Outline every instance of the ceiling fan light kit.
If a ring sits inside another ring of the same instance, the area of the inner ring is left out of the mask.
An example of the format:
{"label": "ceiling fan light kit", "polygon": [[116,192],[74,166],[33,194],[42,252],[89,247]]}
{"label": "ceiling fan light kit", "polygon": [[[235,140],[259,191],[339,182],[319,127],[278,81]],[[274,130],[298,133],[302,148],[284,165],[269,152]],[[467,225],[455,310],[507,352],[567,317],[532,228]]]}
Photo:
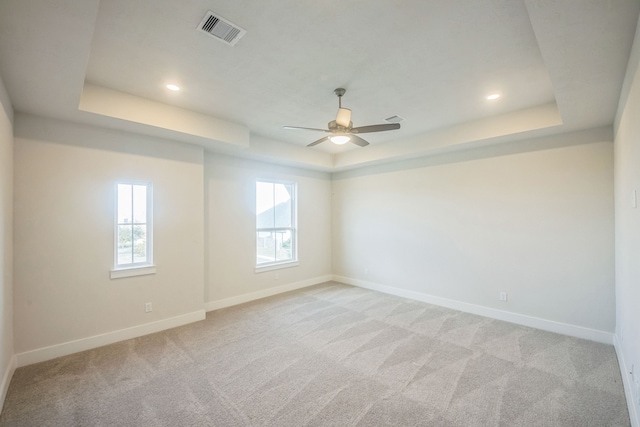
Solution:
{"label": "ceiling fan light kit", "polygon": [[372,125],[358,127],[354,128],[351,119],[351,110],[346,108],[342,108],[341,102],[341,98],[347,91],[343,88],[338,88],[333,91],[338,97],[339,103],[339,107],[336,119],[328,123],[328,129],[309,128],[292,126],[284,126],[284,129],[299,130],[309,130],[330,133],[331,135],[322,138],[307,145],[309,147],[319,144],[328,140],[335,144],[340,145],[350,142],[362,147],[369,145],[369,143],[355,134],[378,132],[399,129],[401,124],[395,123]]}
{"label": "ceiling fan light kit", "polygon": [[345,144],[351,140],[350,136],[346,135],[335,135],[328,138],[336,145],[341,145]]}

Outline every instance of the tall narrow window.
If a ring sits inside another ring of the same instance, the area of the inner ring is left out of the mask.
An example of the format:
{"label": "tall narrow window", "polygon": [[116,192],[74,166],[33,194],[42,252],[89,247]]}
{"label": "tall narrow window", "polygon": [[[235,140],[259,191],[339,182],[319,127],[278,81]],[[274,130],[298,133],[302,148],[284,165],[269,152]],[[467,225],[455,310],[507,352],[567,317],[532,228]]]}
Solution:
{"label": "tall narrow window", "polygon": [[257,238],[256,267],[265,267],[291,263],[297,261],[296,202],[296,183],[290,182],[256,181],[256,232]]}
{"label": "tall narrow window", "polygon": [[116,189],[116,217],[115,269],[122,269],[148,266],[152,265],[152,183],[119,182]]}

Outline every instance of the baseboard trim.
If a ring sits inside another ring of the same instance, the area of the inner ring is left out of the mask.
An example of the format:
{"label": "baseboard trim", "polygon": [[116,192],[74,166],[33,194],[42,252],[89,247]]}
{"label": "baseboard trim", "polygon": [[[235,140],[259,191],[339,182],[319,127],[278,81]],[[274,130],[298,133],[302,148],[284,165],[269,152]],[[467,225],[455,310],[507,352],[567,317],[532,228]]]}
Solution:
{"label": "baseboard trim", "polygon": [[631,368],[626,363],[619,339],[617,335],[614,335],[614,346],[618,360],[625,393],[626,400],[632,427],[640,427],[640,419],[637,410],[637,406],[634,401],[633,392],[630,375]]}
{"label": "baseboard trim", "polygon": [[573,325],[515,313],[458,301],[393,287],[343,276],[334,275],[333,280],[343,283],[364,288],[445,307],[521,325],[602,343],[613,345],[613,333]]}
{"label": "baseboard trim", "polygon": [[5,400],[11,380],[16,369],[17,365],[16,357],[15,355],[11,357],[8,365],[5,370],[0,387],[0,412],[2,411]]}
{"label": "baseboard trim", "polygon": [[20,367],[95,348],[121,341],[142,336],[149,334],[158,332],[201,320],[205,319],[206,315],[204,310],[200,310],[190,313],[140,325],[107,333],[76,340],[24,352],[16,354],[17,362],[17,366]]}
{"label": "baseboard trim", "polygon": [[220,300],[212,301],[205,303],[205,310],[208,312],[252,301],[287,292],[311,286],[329,281],[331,281],[333,277],[331,274],[284,285],[266,289],[255,292],[240,295]]}

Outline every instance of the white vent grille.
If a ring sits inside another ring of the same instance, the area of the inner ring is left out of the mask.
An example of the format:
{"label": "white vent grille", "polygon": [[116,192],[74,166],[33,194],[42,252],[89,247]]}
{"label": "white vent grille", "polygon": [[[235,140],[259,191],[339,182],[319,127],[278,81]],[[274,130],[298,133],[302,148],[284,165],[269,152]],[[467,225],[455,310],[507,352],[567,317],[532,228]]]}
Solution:
{"label": "white vent grille", "polygon": [[246,34],[246,30],[234,24],[218,15],[216,15],[210,11],[205,15],[198,28],[198,29],[229,45],[233,46]]}
{"label": "white vent grille", "polygon": [[385,121],[386,121],[390,123],[399,123],[405,120],[405,118],[401,116],[397,115],[395,115],[385,119]]}

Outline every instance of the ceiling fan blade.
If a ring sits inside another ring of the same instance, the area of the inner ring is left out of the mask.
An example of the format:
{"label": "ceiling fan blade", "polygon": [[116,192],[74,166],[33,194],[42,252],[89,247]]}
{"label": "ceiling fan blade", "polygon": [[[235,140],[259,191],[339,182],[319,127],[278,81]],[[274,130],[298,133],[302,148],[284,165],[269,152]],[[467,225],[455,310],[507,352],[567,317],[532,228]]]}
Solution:
{"label": "ceiling fan blade", "polygon": [[391,123],[389,124],[384,124],[364,126],[354,128],[349,132],[356,133],[367,133],[385,131],[393,130],[401,128],[399,123]]}
{"label": "ceiling fan blade", "polygon": [[326,132],[330,132],[330,131],[325,129],[309,128],[304,127],[288,126],[283,126],[283,129],[292,130],[308,130]]}
{"label": "ceiling fan blade", "polygon": [[348,128],[351,122],[351,110],[349,109],[343,108],[339,108],[336,119],[336,124],[343,127]]}
{"label": "ceiling fan blade", "polygon": [[350,142],[351,142],[361,147],[365,147],[365,146],[369,145],[369,142],[357,136],[352,134],[351,136],[350,134]]}
{"label": "ceiling fan blade", "polygon": [[329,137],[324,137],[311,143],[307,145],[307,147],[311,147],[319,144],[328,140],[329,140]]}

